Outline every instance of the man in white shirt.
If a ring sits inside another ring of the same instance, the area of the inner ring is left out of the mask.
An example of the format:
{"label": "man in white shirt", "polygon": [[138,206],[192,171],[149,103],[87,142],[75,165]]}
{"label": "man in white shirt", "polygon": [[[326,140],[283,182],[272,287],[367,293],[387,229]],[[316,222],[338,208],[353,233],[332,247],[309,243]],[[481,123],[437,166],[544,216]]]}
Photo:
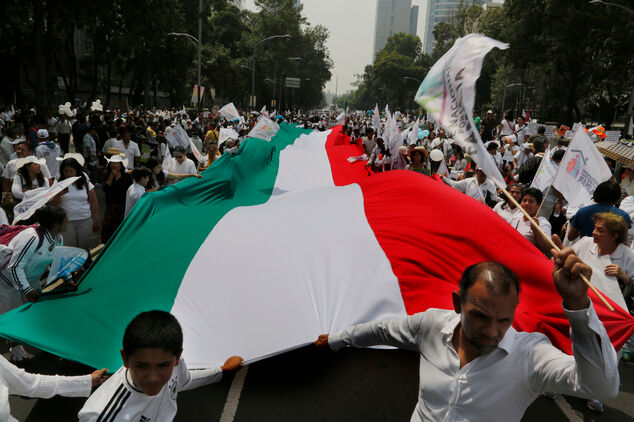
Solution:
{"label": "man in white shirt", "polygon": [[455,189],[475,199],[492,207],[497,204],[496,198],[497,194],[497,190],[494,183],[489,180],[484,172],[480,169],[476,169],[476,173],[474,177],[469,178],[459,181],[455,181],[443,176],[442,180]]}
{"label": "man in white shirt", "polygon": [[119,149],[121,153],[125,154],[125,157],[128,158],[127,166],[127,170],[133,169],[138,162],[141,155],[138,146],[135,142],[131,140],[131,134],[130,129],[125,128],[121,136],[121,140],[115,142],[114,147]]}
{"label": "man in white shirt", "polygon": [[52,178],[55,179],[59,172],[59,166],[60,162],[56,159],[62,156],[62,151],[59,145],[49,137],[46,129],[40,129],[38,132],[38,138],[39,144],[35,151],[35,156],[38,158],[44,158]]}
{"label": "man in white shirt", "polygon": [[178,174],[196,174],[197,172],[196,166],[192,160],[186,157],[185,153],[185,149],[179,145],[174,148],[174,156],[171,161],[170,168],[166,169],[171,173]]}
{"label": "man in white shirt", "polygon": [[555,285],[563,301],[562,306],[570,323],[574,357],[567,355],[554,347],[542,333],[517,332],[512,326],[520,288],[518,278],[510,269],[496,262],[484,262],[468,267],[461,277],[459,291],[452,294],[454,310],[431,309],[402,319],[396,318],[353,326],[337,334],[321,335],[315,343],[319,346],[329,345],[334,351],[347,346],[364,347],[382,344],[418,351],[420,355],[420,378],[418,402],[412,416],[411,421],[520,421],[527,407],[542,393],[546,391],[589,397],[607,398],[617,396],[619,387],[618,358],[603,325],[598,318],[587,293],[588,288],[580,276],[590,277],[592,270],[578,258],[570,248],[554,253],[555,263],[553,274]]}

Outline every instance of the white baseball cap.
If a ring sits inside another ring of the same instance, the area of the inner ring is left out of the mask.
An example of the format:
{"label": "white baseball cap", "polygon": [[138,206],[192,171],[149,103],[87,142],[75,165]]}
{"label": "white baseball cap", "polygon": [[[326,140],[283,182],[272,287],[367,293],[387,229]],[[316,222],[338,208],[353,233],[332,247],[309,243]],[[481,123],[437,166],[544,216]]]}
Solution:
{"label": "white baseball cap", "polygon": [[44,139],[49,137],[49,132],[45,129],[39,129],[37,133],[37,138],[40,139]]}

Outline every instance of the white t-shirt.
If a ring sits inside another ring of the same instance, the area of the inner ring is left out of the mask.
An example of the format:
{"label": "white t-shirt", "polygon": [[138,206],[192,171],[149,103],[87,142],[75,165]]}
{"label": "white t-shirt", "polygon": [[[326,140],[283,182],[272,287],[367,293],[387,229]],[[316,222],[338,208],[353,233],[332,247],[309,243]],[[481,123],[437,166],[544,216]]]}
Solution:
{"label": "white t-shirt", "polygon": [[508,136],[513,135],[513,129],[511,125],[508,120],[504,119],[503,119],[501,124],[502,126],[501,133],[500,131],[500,136]]}
{"label": "white t-shirt", "polygon": [[174,369],[170,379],[157,395],[153,396],[146,395],[134,385],[127,369],[122,367],[94,392],[85,403],[78,416],[80,422],[106,421],[111,422],[138,422],[142,421],[157,422],[163,422],[172,421],[176,415],[177,409],[177,396],[179,392],[199,387],[211,383],[220,381],[223,371],[219,368],[199,370],[188,370],[183,358]]}
{"label": "white t-shirt", "polygon": [[126,217],[138,201],[145,193],[145,188],[137,183],[135,181],[128,189],[126,194],[125,215]]}
{"label": "white t-shirt", "polygon": [[172,162],[168,171],[175,174],[196,174],[197,172],[196,167],[194,163],[191,159],[187,158],[180,164],[176,161],[176,159],[172,157]]}
{"label": "white t-shirt", "polygon": [[74,183],[68,187],[68,193],[61,196],[59,206],[65,210],[69,221],[76,221],[91,218],[91,213],[90,204],[88,198],[88,192],[94,188],[94,186],[90,181],[87,175],[84,172],[84,176],[87,182],[87,190],[85,186],[78,188]]}
{"label": "white t-shirt", "polygon": [[498,202],[493,209],[494,213],[495,212],[506,221],[509,222],[518,214],[522,214],[520,209],[517,207],[511,209],[508,204],[503,203],[505,202]]}
{"label": "white t-shirt", "polygon": [[60,146],[52,142],[48,142],[45,144],[40,144],[35,150],[35,154],[37,158],[44,158],[49,171],[52,178],[56,178],[59,172],[60,161],[56,160],[56,157],[62,157],[62,151]]}
{"label": "white t-shirt", "polygon": [[134,169],[135,165],[134,158],[141,156],[138,146],[134,141],[130,141],[126,149],[122,140],[117,140],[119,141],[115,142],[113,148],[118,148],[121,153],[125,154],[125,158],[129,159],[126,168],[129,170]]}
{"label": "white t-shirt", "polygon": [[[23,187],[23,179],[20,174],[16,174],[13,179],[12,189],[11,191],[14,198],[21,200],[24,198],[25,194]],[[41,187],[46,187],[50,187],[48,178],[45,177],[43,178],[44,184],[40,186],[38,180],[34,179],[32,182],[32,188],[30,189],[35,189]]]}
{"label": "white t-shirt", "polygon": [[110,149],[112,148],[116,148],[116,144],[119,140],[115,138],[109,138],[104,144],[102,150],[103,154],[108,154]]}
{"label": "white t-shirt", "polygon": [[[511,219],[510,224],[521,234],[528,240],[536,246],[535,237],[532,230],[530,221],[524,220],[524,216],[521,212]],[[539,216],[538,219],[539,223],[539,227],[544,231],[546,235],[550,238],[552,229],[551,225],[548,220],[544,217]]]}

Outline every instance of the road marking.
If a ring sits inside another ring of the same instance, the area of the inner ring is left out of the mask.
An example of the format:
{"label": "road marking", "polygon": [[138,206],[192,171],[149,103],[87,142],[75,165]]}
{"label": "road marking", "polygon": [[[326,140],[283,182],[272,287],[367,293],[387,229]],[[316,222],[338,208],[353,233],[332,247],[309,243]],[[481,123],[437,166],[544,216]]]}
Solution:
{"label": "road marking", "polygon": [[568,402],[564,398],[562,395],[558,395],[554,400],[555,403],[568,419],[571,422],[583,422],[582,413],[572,408]]}
{"label": "road marking", "polygon": [[226,402],[219,420],[221,422],[233,422],[236,414],[239,401],[248,369],[247,365],[238,371],[234,377],[227,398]]}

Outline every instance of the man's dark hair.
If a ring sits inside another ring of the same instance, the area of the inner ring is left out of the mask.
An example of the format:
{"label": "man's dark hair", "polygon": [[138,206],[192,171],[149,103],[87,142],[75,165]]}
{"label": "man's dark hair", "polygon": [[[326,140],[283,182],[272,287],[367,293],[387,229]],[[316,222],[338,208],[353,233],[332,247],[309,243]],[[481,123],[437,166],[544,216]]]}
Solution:
{"label": "man's dark hair", "polygon": [[33,145],[29,142],[25,140],[18,142],[17,145],[21,145],[27,147],[28,150],[30,151],[34,151]]}
{"label": "man's dark hair", "polygon": [[551,158],[552,158],[552,160],[559,164],[563,158],[564,154],[565,154],[565,150],[558,150],[554,152]]}
{"label": "man's dark hair", "polygon": [[510,294],[512,285],[519,296],[520,289],[519,279],[512,270],[500,263],[492,261],[485,261],[470,266],[464,271],[459,282],[459,290],[461,298],[461,303],[465,303],[467,298],[467,292],[470,287],[474,285],[477,280],[483,281],[489,291],[499,291],[505,294]]}
{"label": "man's dark hair", "polygon": [[537,203],[541,203],[543,199],[543,193],[539,189],[532,187],[534,188],[529,188],[525,190],[522,194],[522,198],[527,195],[531,196],[535,199]]}
{"label": "man's dark hair", "polygon": [[537,134],[544,135],[545,133],[545,127],[543,126],[539,126],[537,132],[539,133]]}
{"label": "man's dark hair", "polygon": [[176,356],[181,355],[183,340],[183,336],[181,326],[174,316],[168,312],[156,310],[141,313],[134,318],[128,325],[125,331],[123,339],[123,350],[128,357],[132,355],[136,350],[144,348],[159,348],[171,352]]}
{"label": "man's dark hair", "polygon": [[131,175],[135,182],[139,182],[142,178],[146,177],[150,177],[151,173],[151,172],[148,168],[141,166],[142,167],[137,167],[132,170]]}
{"label": "man's dark hair", "polygon": [[45,205],[45,206],[37,210],[35,214],[36,219],[41,227],[46,229],[49,231],[57,225],[59,226],[63,224],[63,222],[66,217],[66,212],[63,208],[49,205]]}
{"label": "man's dark hair", "polygon": [[174,153],[180,152],[179,153],[185,154],[185,150],[183,146],[180,145],[176,145],[178,146],[174,147]]}
{"label": "man's dark hair", "polygon": [[545,144],[542,140],[536,139],[533,143],[533,147],[536,153],[545,152]]}
{"label": "man's dark hair", "polygon": [[498,148],[498,144],[495,142],[491,142],[486,148],[488,152],[491,152],[493,150],[497,150]]}
{"label": "man's dark hair", "polygon": [[619,185],[615,182],[609,181],[605,181],[597,186],[593,194],[593,199],[595,203],[602,204],[608,204],[613,205],[617,203],[621,197],[621,190]]}

